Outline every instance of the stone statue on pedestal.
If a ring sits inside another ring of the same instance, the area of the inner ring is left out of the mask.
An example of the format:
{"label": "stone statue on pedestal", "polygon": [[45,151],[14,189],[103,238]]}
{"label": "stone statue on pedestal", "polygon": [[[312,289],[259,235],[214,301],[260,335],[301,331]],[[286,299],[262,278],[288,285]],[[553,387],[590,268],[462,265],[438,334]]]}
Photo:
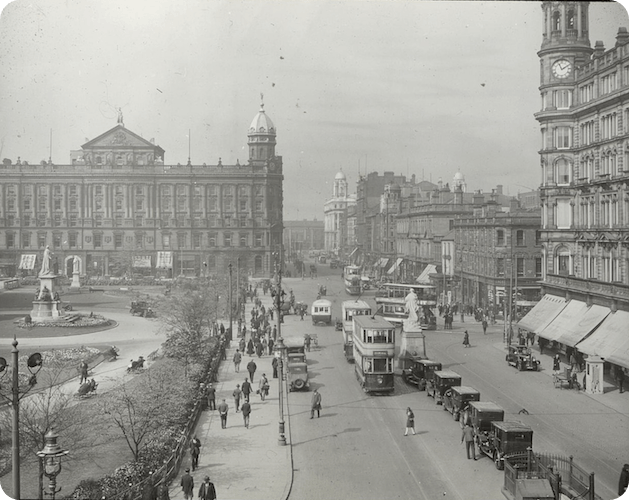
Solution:
{"label": "stone statue on pedestal", "polygon": [[55,275],[52,271],[52,261],[54,255],[48,246],[46,246],[43,256],[41,269],[39,275],[40,277],[44,276]]}
{"label": "stone statue on pedestal", "polygon": [[418,313],[419,309],[419,301],[415,291],[411,289],[405,298],[406,310],[408,314],[408,318],[404,322],[404,326],[406,330],[410,330],[414,327],[417,328],[417,327],[421,328],[420,325]]}

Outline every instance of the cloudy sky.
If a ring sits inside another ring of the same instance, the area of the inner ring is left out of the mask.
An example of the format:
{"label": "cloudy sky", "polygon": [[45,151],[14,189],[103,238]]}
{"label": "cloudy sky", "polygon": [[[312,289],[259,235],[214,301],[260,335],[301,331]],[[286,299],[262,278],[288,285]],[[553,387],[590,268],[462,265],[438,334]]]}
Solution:
{"label": "cloudy sky", "polygon": [[[539,2],[472,2],[377,0],[259,0],[255,1],[185,0],[17,0],[3,8],[0,24],[0,157],[37,162],[50,156],[50,129],[53,135],[52,158],[56,164],[69,163],[69,152],[116,125],[116,108],[122,107],[126,127],[166,149],[166,164],[187,163],[189,130],[193,164],[247,161],[246,132],[264,94],[265,109],[277,128],[277,153],[283,156],[285,179],[285,220],[323,218],[323,202],[331,197],[333,177],[342,168],[353,192],[359,173],[390,171],[427,180],[448,182],[459,169],[466,177],[469,189],[490,189],[501,183],[511,195],[538,186],[540,133],[533,115],[540,107],[538,54],[542,37],[542,13]],[[629,26],[628,14],[620,3],[590,3],[590,41],[603,40],[607,48],[613,46],[618,26]]]}

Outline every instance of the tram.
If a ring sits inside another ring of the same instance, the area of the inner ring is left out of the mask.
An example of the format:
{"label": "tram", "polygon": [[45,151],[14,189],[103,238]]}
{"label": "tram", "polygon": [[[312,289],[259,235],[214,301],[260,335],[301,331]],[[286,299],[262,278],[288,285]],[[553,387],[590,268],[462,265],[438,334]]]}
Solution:
{"label": "tram", "polygon": [[344,353],[348,362],[354,362],[353,345],[353,316],[367,316],[371,315],[371,307],[365,301],[359,300],[352,300],[350,301],[344,301],[341,306],[342,312],[343,331],[344,343]]}
{"label": "tram", "polygon": [[353,351],[355,362],[355,371],[358,381],[365,392],[381,393],[394,391],[394,374],[393,370],[395,339],[395,326],[381,317],[375,316],[362,316],[354,315],[353,320]]}
{"label": "tram", "polygon": [[395,323],[401,323],[409,317],[406,311],[405,298],[412,288],[416,292],[421,309],[419,312],[421,328],[425,330],[436,330],[436,317],[432,309],[436,307],[437,303],[437,296],[436,287],[431,285],[390,283],[385,283],[376,292],[375,296],[377,315],[381,315],[385,320]]}
{"label": "tram", "polygon": [[350,295],[360,295],[362,290],[361,285],[361,281],[360,266],[349,265],[344,267],[343,274],[345,288],[346,292]]}

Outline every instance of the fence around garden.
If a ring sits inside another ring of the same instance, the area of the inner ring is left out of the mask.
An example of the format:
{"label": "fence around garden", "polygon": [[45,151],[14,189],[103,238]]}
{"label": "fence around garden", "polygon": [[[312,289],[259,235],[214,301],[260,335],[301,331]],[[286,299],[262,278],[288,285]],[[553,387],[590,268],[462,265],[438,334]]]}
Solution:
{"label": "fence around garden", "polygon": [[[167,461],[149,477],[138,483],[131,486],[126,490],[108,498],[103,497],[103,500],[141,500],[144,488],[150,480],[156,487],[163,483],[168,485],[178,474],[186,452],[188,443],[195,430],[204,407],[205,403],[201,398],[197,398],[190,415],[187,424],[180,437],[175,448]],[[217,374],[223,354],[226,348],[225,343],[225,339],[221,338],[220,344],[215,353],[207,363],[200,381],[206,385],[217,380]]]}
{"label": "fence around garden", "polygon": [[505,460],[504,485],[503,490],[515,497],[517,479],[547,479],[555,496],[555,500],[559,500],[562,493],[572,499],[587,500],[603,500],[600,496],[595,493],[594,473],[589,473],[575,463],[572,456],[567,457],[562,455],[549,453],[535,453],[530,449],[525,453],[512,456]]}

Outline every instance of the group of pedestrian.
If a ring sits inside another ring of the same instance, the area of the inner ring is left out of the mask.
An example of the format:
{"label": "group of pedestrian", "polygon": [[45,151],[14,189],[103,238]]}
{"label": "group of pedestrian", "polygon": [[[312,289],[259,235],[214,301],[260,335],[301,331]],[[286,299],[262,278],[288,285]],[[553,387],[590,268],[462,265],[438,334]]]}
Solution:
{"label": "group of pedestrian", "polygon": [[[215,485],[210,481],[210,477],[206,475],[198,491],[198,500],[213,500],[217,499]],[[194,479],[190,474],[190,469],[187,468],[181,479],[180,485],[181,485],[184,497],[184,500],[193,500],[194,496]]]}

